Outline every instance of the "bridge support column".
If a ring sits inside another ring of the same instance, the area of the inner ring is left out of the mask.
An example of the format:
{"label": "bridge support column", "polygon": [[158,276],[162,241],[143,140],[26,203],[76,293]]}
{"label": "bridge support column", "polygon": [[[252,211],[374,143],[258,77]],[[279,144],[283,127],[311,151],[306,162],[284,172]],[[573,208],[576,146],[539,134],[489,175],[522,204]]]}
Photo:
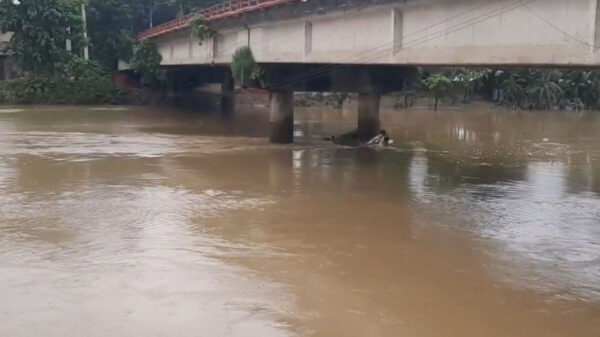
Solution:
{"label": "bridge support column", "polygon": [[358,98],[358,124],[357,133],[360,140],[368,140],[377,135],[380,131],[380,119],[379,115],[381,94],[377,93],[359,93]]}
{"label": "bridge support column", "polygon": [[224,71],[223,78],[221,84],[221,98],[220,103],[221,113],[226,116],[232,114],[234,110],[235,104],[235,84],[232,75],[231,71],[228,69]]}
{"label": "bridge support column", "polygon": [[270,140],[272,143],[285,144],[293,143],[294,130],[293,103],[293,91],[274,91],[270,93],[270,123],[271,129]]}

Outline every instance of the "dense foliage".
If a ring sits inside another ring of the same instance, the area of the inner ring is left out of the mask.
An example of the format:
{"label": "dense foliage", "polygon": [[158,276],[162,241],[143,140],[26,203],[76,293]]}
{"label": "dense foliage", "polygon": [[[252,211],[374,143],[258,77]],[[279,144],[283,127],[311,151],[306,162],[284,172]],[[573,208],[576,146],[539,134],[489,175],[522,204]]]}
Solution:
{"label": "dense foliage", "polygon": [[218,3],[223,1],[221,0],[156,0],[152,1],[154,7],[159,10],[153,12],[157,13],[162,13],[160,17],[158,17],[159,21],[166,16],[167,18],[171,18],[175,16],[179,17],[188,14],[197,8],[202,8],[210,6]]}
{"label": "dense foliage", "polygon": [[91,58],[96,60],[108,69],[113,70],[117,68],[117,63],[119,59],[128,59],[131,55],[132,44],[136,32],[140,30],[148,27],[148,13],[143,0],[132,0],[128,1],[118,0],[89,0],[88,5],[88,18],[87,16]]}
{"label": "dense foliage", "polygon": [[[78,55],[87,41],[83,41],[83,26],[81,18],[81,2],[74,0],[0,0],[0,31],[14,33],[9,46],[14,53],[20,65],[27,77],[0,83],[0,102],[14,103],[65,104],[105,103],[117,101],[121,93],[112,83],[110,74],[95,62],[82,60]],[[71,42],[71,52],[67,47],[67,39]]]}
{"label": "dense foliage", "polygon": [[101,66],[94,62],[86,61],[80,58],[75,58],[69,63],[68,76],[42,76],[23,78],[0,82],[0,103],[21,104],[93,104],[116,103],[120,102],[122,97],[121,91],[113,84],[110,77]]}
{"label": "dense foliage", "polygon": [[157,88],[163,85],[166,78],[166,73],[160,66],[162,59],[162,57],[158,51],[156,44],[150,40],[143,40],[143,41],[136,43],[133,48],[133,53],[129,63],[133,71],[140,76],[142,84],[155,88]]}
{"label": "dense foliage", "polygon": [[450,88],[452,84],[451,80],[442,74],[433,74],[423,80],[422,83],[426,91],[431,93],[435,99],[434,108],[437,109],[438,105],[439,99],[443,97]]}
{"label": "dense foliage", "polygon": [[205,39],[209,39],[215,36],[216,32],[211,26],[210,23],[203,18],[199,16],[193,19],[190,23],[191,32],[191,36],[199,40],[201,45]]}
{"label": "dense foliage", "polygon": [[499,87],[503,90],[504,96],[500,101],[504,104],[517,108],[549,109],[553,108],[578,110],[599,108],[600,88],[600,71],[594,70],[567,70],[545,69],[528,69],[526,70],[498,72],[494,75],[501,80]]}
{"label": "dense foliage", "polygon": [[[149,27],[152,23],[156,24],[175,18],[178,14],[187,13],[197,6],[206,6],[216,2],[210,0],[25,0],[0,0],[0,32],[14,32],[10,45],[27,77],[1,83],[0,90],[0,102],[19,103],[70,103],[74,104],[115,102],[121,99],[121,93],[111,82],[111,72],[116,70],[119,58],[130,62],[134,71],[146,86],[159,87],[165,82],[165,72],[159,67],[161,59],[155,45],[150,42],[135,43],[134,35],[138,32]],[[82,2],[87,5],[87,23],[88,40],[83,39]],[[85,61],[81,57],[84,44],[89,46],[92,61]],[[71,42],[71,51],[67,50],[67,40]]]}
{"label": "dense foliage", "polygon": [[420,84],[421,91],[435,98],[435,108],[439,100],[449,98],[453,104],[460,100],[467,104],[473,95],[477,95],[482,98],[493,99],[499,104],[514,108],[527,109],[566,109],[579,110],[600,108],[600,71],[584,69],[517,69],[501,70],[479,69],[446,69],[446,70],[431,72],[421,71]]}
{"label": "dense foliage", "polygon": [[[0,0],[0,31],[5,32],[10,31],[15,33],[12,47],[24,69],[37,73],[54,72],[67,61],[69,54],[65,48],[66,40],[71,39],[73,43],[73,50],[76,54],[81,52],[82,45],[87,42],[90,47],[91,57],[110,70],[116,70],[118,59],[128,59],[131,55],[135,34],[142,30],[175,18],[179,15],[187,14],[197,8],[204,7],[220,2],[216,0],[20,0]],[[87,4],[88,41],[84,41],[82,37],[83,28],[80,8],[82,1]],[[197,33],[203,36],[212,34],[208,26],[204,24],[204,28],[198,26]]]}
{"label": "dense foliage", "polygon": [[265,73],[263,68],[258,64],[256,62],[250,47],[245,46],[239,48],[234,52],[231,65],[232,74],[235,81],[243,86],[264,87],[265,85]]}
{"label": "dense foliage", "polygon": [[0,0],[0,32],[13,32],[10,48],[15,54],[23,70],[39,74],[53,74],[65,71],[65,65],[70,61],[70,54],[66,49],[66,43],[68,39],[72,40],[75,48],[83,43],[81,39],[81,19],[78,0],[21,0],[20,2],[11,0]]}
{"label": "dense foliage", "polygon": [[131,56],[134,37],[140,31],[173,19],[179,16],[187,14],[198,8],[206,7],[219,2],[221,0],[88,0],[88,27],[91,51],[91,56],[110,69],[116,69],[118,59],[126,60]]}

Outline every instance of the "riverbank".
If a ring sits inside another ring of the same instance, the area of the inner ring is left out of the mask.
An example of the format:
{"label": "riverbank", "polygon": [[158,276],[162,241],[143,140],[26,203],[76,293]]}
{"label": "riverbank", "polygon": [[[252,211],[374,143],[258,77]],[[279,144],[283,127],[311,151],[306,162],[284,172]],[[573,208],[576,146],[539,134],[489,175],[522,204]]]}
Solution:
{"label": "riverbank", "polygon": [[132,86],[104,76],[94,76],[86,78],[70,77],[48,78],[42,77],[22,78],[0,81],[0,105],[96,105],[101,104],[124,105],[150,105],[161,104],[166,101],[166,94],[160,91]]}

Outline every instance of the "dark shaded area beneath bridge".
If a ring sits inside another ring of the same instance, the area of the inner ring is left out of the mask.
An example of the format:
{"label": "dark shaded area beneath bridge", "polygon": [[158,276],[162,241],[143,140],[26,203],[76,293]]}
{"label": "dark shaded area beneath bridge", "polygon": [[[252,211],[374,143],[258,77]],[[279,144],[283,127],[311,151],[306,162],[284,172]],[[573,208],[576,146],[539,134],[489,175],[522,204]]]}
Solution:
{"label": "dark shaded area beneath bridge", "polygon": [[375,92],[382,93],[403,90],[414,79],[416,72],[415,68],[399,66],[373,65],[314,64],[266,64],[262,66],[267,72],[267,87],[271,90],[285,90],[319,92],[345,92],[368,93]]}
{"label": "dark shaded area beneath bridge", "polygon": [[[377,134],[380,127],[379,112],[381,95],[388,92],[399,91],[412,86],[417,72],[416,68],[401,66],[371,65],[317,64],[260,64],[265,72],[264,88],[270,92],[270,103],[271,139],[272,143],[293,143],[294,119],[293,106],[294,92],[339,92],[358,93],[358,110],[357,135],[360,141],[365,141]],[[234,103],[235,84],[229,67],[218,65],[213,66],[181,66],[169,68],[169,90],[176,94],[190,94],[196,88],[215,83],[221,83],[220,109],[224,117],[230,115],[235,111]]]}
{"label": "dark shaded area beneath bridge", "polygon": [[[265,89],[272,91],[341,92],[369,93],[373,92],[382,93],[400,91],[408,87],[412,86],[417,70],[412,67],[380,65],[354,65],[332,64],[260,64],[266,73],[265,84]],[[169,68],[169,90],[176,92],[188,92],[197,87],[209,84],[222,83],[231,89],[231,72],[228,66],[214,66],[178,66]]]}

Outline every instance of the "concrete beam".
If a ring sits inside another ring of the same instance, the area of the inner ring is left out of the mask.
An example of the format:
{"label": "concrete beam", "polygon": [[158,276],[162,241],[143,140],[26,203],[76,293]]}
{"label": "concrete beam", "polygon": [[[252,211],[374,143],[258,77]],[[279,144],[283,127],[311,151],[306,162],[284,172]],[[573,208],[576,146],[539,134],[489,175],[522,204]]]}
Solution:
{"label": "concrete beam", "polygon": [[403,11],[397,8],[393,8],[391,11],[391,27],[392,49],[392,55],[396,53],[402,49],[403,45]]}
{"label": "concrete beam", "polygon": [[591,49],[592,53],[597,52],[600,48],[600,0],[590,0],[590,12],[592,16],[592,31],[590,35],[591,39],[589,42]]}
{"label": "concrete beam", "polygon": [[313,27],[311,22],[305,20],[304,25],[304,55],[305,57],[309,55],[312,51],[312,35]]}

